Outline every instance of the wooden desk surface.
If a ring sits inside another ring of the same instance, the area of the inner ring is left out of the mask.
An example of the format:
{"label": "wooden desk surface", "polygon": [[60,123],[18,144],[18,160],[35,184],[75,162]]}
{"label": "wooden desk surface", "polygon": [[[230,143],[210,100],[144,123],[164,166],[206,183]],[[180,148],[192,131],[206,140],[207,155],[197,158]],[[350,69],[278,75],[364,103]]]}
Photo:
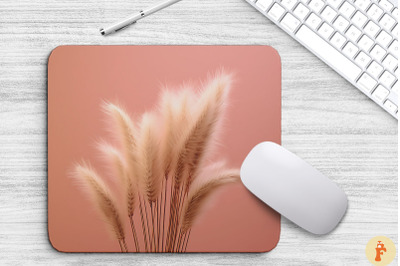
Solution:
{"label": "wooden desk surface", "polygon": [[[43,265],[88,263],[102,265],[107,264],[149,264],[196,265],[200,264],[249,265],[368,265],[365,255],[365,246],[369,239],[378,235],[386,235],[397,243],[398,226],[397,221],[397,170],[398,140],[397,121],[385,112],[313,55],[242,0],[185,0],[116,34],[106,37],[100,36],[98,29],[124,17],[155,1],[135,0],[121,0],[117,1],[95,0],[82,1],[22,0],[17,1],[1,0],[0,5],[0,264],[38,264]],[[338,228],[327,236],[312,236],[283,218],[280,243],[272,252],[263,254],[186,254],[182,255],[114,254],[66,254],[57,252],[50,246],[47,235],[47,121],[47,59],[51,50],[57,46],[70,44],[124,44],[128,45],[167,44],[268,44],[277,49],[281,56],[283,72],[282,103],[282,138],[283,146],[296,153],[338,183],[348,195],[349,207],[346,216]]]}

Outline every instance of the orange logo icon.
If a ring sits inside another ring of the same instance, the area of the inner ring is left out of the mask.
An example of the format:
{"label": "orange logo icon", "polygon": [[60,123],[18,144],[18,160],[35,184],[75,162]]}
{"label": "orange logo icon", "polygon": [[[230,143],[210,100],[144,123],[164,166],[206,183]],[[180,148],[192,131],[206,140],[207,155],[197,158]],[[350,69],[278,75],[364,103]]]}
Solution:
{"label": "orange logo icon", "polygon": [[388,265],[393,261],[396,256],[396,248],[393,242],[390,238],[383,236],[378,236],[373,238],[367,243],[366,250],[365,249],[367,259],[369,260],[371,264],[376,265],[380,265],[384,266]]}
{"label": "orange logo icon", "polygon": [[381,261],[381,255],[383,255],[383,252],[386,252],[386,248],[385,248],[383,243],[380,242],[382,241],[378,241],[377,247],[375,248],[376,250],[376,254],[375,261]]}

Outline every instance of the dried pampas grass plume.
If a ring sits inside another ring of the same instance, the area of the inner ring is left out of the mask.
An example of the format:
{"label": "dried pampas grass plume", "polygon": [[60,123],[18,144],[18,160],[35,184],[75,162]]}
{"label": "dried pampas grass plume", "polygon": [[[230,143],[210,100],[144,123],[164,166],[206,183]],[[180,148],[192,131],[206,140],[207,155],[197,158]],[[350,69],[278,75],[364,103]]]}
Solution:
{"label": "dried pampas grass plume", "polygon": [[[231,87],[231,75],[219,74],[208,86],[203,93],[200,102],[200,109],[210,109],[206,114],[207,125],[200,131],[199,142],[193,148],[191,152],[191,157],[189,163],[189,169],[190,177],[195,178],[197,175],[200,168],[204,165],[203,160],[207,155],[211,147],[215,146],[215,142],[218,134],[218,130],[222,123],[222,118],[224,114],[228,97]],[[187,185],[191,185],[189,181]]]}
{"label": "dried pampas grass plume", "polygon": [[137,190],[132,183],[132,180],[128,176],[126,163],[124,158],[121,154],[118,149],[109,144],[105,142],[101,142],[98,144],[98,148],[103,155],[108,160],[114,171],[114,176],[116,176],[122,190],[124,194],[126,206],[128,214],[128,216],[132,216],[136,205],[136,200]]}
{"label": "dried pampas grass plume", "polygon": [[89,164],[85,163],[75,165],[75,172],[73,176],[82,184],[82,188],[90,197],[92,201],[95,205],[98,211],[103,217],[105,221],[109,226],[110,231],[115,238],[119,241],[122,252],[127,252],[127,246],[125,240],[124,226],[120,211],[113,196],[109,190],[107,186]]}
{"label": "dried pampas grass plume", "polygon": [[173,156],[170,156],[174,149],[174,143],[173,139],[174,131],[174,116],[173,109],[174,107],[172,103],[173,99],[173,95],[168,91],[163,93],[160,106],[159,108],[160,112],[164,115],[163,124],[163,128],[162,129],[164,133],[161,140],[162,145],[161,148],[161,161],[164,163],[162,164],[164,176],[167,180],[171,171],[172,167]]}
{"label": "dried pampas grass plume", "polygon": [[158,135],[157,119],[155,115],[151,113],[146,113],[142,116],[142,120],[140,126],[140,137],[138,145],[138,159],[140,166],[140,176],[145,187],[147,198],[150,202],[156,201],[161,189],[161,183],[162,173],[160,168],[160,164],[158,156],[158,150],[160,145]]}
{"label": "dried pampas grass plume", "polygon": [[222,117],[226,104],[231,84],[231,75],[219,74],[216,78],[209,83],[201,94],[201,96],[194,114],[194,122],[184,138],[181,150],[178,155],[176,179],[178,184],[181,182],[181,176],[185,174],[185,169],[188,177],[186,184],[186,189],[188,189],[191,183],[198,174],[198,170],[204,163],[203,159],[209,154],[217,136],[217,131],[222,121]]}
{"label": "dried pampas grass plume", "polygon": [[191,118],[191,108],[195,102],[195,95],[191,90],[187,89],[178,93],[174,93],[170,91],[164,91],[162,95],[160,107],[159,108],[160,112],[163,116],[163,132],[161,141],[162,145],[161,150],[161,161],[164,163],[163,168],[166,180],[170,175],[174,175],[174,173],[177,157],[176,155],[178,151],[177,145],[182,142],[182,139],[188,130]]}
{"label": "dried pampas grass plume", "polygon": [[184,206],[181,219],[181,231],[184,235],[192,226],[209,196],[218,188],[225,184],[238,182],[240,180],[240,176],[239,171],[235,169],[236,170],[226,170],[213,176],[210,180],[202,183],[190,189],[187,200]]}
{"label": "dried pampas grass plume", "polygon": [[128,177],[126,164],[125,160],[118,150],[109,144],[105,142],[101,142],[98,144],[98,148],[104,155],[114,169],[114,177],[116,176],[121,189],[123,193],[123,203],[124,207],[127,211],[128,216],[130,221],[132,233],[133,234],[136,251],[138,252],[140,251],[139,246],[138,239],[135,226],[134,227],[133,216],[137,202],[137,190],[132,182],[131,178]]}
{"label": "dried pampas grass plume", "polygon": [[110,117],[114,124],[117,132],[117,137],[121,145],[128,169],[128,177],[133,179],[135,175],[134,170],[135,170],[137,161],[136,156],[136,148],[137,150],[136,137],[137,133],[132,120],[128,114],[123,108],[109,102],[105,102],[103,105],[103,111]]}
{"label": "dried pampas grass plume", "polygon": [[126,170],[126,166],[124,160],[124,159],[118,150],[110,144],[104,141],[100,141],[97,145],[98,150],[102,153],[105,159],[109,162],[112,167],[114,172],[114,176],[116,176],[124,187],[127,181]]}
{"label": "dried pampas grass plume", "polygon": [[[114,169],[113,174],[122,192],[124,216],[129,218],[136,252],[142,251],[139,246],[143,245],[145,252],[184,252],[188,244],[191,229],[202,208],[209,197],[219,187],[239,180],[239,170],[229,170],[223,162],[211,163],[228,100],[232,77],[220,72],[199,90],[187,85],[178,90],[172,91],[164,90],[161,95],[161,99],[155,111],[144,113],[139,123],[134,123],[130,115],[119,105],[107,102],[102,105],[103,110],[113,123],[109,127],[116,137],[120,145],[115,147],[105,142],[98,144],[98,148]],[[112,194],[102,180],[87,163],[76,164],[74,176],[83,183],[85,192],[90,195],[94,204],[109,225],[110,230],[118,241],[123,252],[127,252],[123,222],[120,211]],[[141,223],[138,232],[136,229],[137,223],[136,212]]]}

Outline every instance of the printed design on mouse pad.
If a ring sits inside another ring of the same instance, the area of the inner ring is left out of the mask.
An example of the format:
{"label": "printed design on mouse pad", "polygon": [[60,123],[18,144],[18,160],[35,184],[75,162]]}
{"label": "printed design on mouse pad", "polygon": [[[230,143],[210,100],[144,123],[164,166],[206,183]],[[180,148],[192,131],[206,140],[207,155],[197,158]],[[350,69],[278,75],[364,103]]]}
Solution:
{"label": "printed design on mouse pad", "polygon": [[[183,89],[177,92],[165,91],[159,104],[153,111],[142,114],[139,123],[134,121],[124,109],[114,103],[103,103],[103,110],[112,121],[110,130],[119,141],[119,148],[104,141],[98,143],[98,150],[114,169],[111,177],[117,185],[118,193],[110,189],[103,179],[107,173],[99,173],[87,162],[77,163],[73,175],[80,184],[83,192],[89,195],[92,202],[108,227],[112,237],[118,242],[122,252],[128,252],[126,238],[132,236],[136,252],[185,252],[190,238],[190,232],[206,201],[218,188],[239,181],[239,169],[228,169],[224,161],[211,161],[213,151],[228,100],[231,78],[224,74],[219,74],[204,87],[198,94],[195,89]],[[126,233],[124,224],[129,221],[131,229],[131,236]],[[134,216],[140,216],[140,223],[135,223]],[[139,244],[139,237],[144,245]],[[122,199],[118,200],[117,195]]]}
{"label": "printed design on mouse pad", "polygon": [[50,54],[48,65],[48,233],[50,244],[59,252],[149,252],[153,253],[216,252],[268,252],[278,244],[280,233],[280,215],[249,192],[240,180],[239,169],[248,153],[256,144],[266,140],[281,143],[281,68],[279,55],[273,48],[266,46],[59,46]]}

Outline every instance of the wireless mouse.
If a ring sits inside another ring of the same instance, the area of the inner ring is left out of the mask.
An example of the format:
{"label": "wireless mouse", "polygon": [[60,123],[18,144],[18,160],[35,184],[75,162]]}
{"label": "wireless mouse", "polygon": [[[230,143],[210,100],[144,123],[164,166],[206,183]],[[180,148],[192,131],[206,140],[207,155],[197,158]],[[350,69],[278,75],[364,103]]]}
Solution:
{"label": "wireless mouse", "polygon": [[240,173],[241,179],[246,188],[256,196],[276,211],[307,231],[316,234],[326,234],[335,228],[345,214],[347,207],[347,198],[345,194],[334,182],[294,154],[279,145],[272,142],[264,142],[255,146],[248,154],[241,167]]}

